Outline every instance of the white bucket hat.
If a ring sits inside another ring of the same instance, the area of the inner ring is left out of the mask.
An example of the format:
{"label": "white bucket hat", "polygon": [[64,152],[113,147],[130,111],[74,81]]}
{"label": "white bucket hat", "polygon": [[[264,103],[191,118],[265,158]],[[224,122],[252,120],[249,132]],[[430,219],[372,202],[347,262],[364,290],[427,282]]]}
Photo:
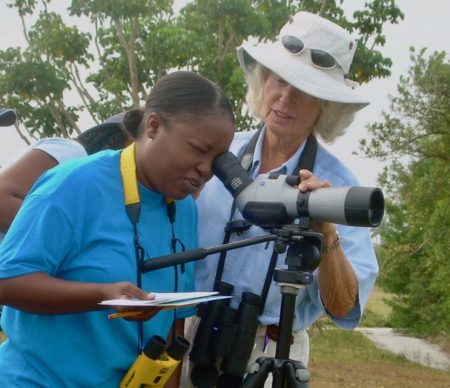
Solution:
{"label": "white bucket hat", "polygon": [[[356,83],[345,79],[351,65],[356,48],[356,43],[347,31],[335,24],[317,15],[306,12],[299,12],[282,28],[275,42],[269,42],[252,44],[245,41],[237,50],[238,60],[245,73],[249,73],[253,60],[272,71],[294,87],[310,95],[323,100],[352,105],[355,111],[360,109],[369,104],[368,100],[355,90]],[[282,42],[283,37],[302,43],[304,48],[298,53],[291,53]],[[323,68],[313,62],[313,52],[324,55],[333,63],[326,64],[332,68]]]}

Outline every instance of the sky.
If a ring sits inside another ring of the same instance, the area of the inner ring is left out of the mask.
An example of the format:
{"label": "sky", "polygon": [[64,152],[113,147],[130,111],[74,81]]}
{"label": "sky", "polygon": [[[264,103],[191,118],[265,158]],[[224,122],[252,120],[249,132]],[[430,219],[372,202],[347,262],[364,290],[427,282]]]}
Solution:
{"label": "sky", "polygon": [[[398,25],[385,25],[386,45],[379,50],[386,56],[392,58],[393,64],[391,69],[392,75],[386,79],[375,80],[361,87],[361,91],[367,95],[371,104],[358,113],[353,123],[347,129],[346,134],[337,139],[332,145],[326,147],[350,168],[363,186],[377,186],[377,176],[385,165],[381,162],[354,155],[353,152],[359,149],[359,140],[367,137],[366,125],[380,120],[382,111],[389,111],[389,96],[396,95],[396,89],[400,75],[406,75],[411,63],[409,57],[409,47],[413,46],[418,50],[426,47],[428,55],[435,51],[447,51],[450,55],[450,0],[397,0],[396,3],[406,16]],[[10,9],[6,6],[7,0],[0,0],[0,49],[4,50],[9,47],[24,45],[24,40],[20,20],[15,11]],[[0,127],[0,166],[6,165],[16,158],[26,147],[25,141],[21,140],[14,127]],[[348,14],[363,6],[364,0],[344,0],[343,7]],[[83,127],[88,128],[94,123],[88,121]],[[68,2],[58,1],[58,7]],[[184,0],[176,0],[177,5]]]}

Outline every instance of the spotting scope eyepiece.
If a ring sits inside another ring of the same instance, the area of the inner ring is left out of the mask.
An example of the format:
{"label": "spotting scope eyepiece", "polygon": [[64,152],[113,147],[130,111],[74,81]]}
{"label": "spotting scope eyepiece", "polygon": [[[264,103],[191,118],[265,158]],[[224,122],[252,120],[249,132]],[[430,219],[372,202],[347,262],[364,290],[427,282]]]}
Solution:
{"label": "spotting scope eyepiece", "polygon": [[384,197],[382,192],[379,188],[367,187],[340,187],[322,188],[303,193],[298,190],[299,177],[271,174],[261,174],[253,182],[247,172],[241,165],[239,160],[229,151],[218,156],[213,163],[213,172],[221,181],[234,198],[237,206],[245,219],[258,226],[271,227],[289,224],[298,218],[303,218],[353,226],[376,227],[381,223],[384,212]]}

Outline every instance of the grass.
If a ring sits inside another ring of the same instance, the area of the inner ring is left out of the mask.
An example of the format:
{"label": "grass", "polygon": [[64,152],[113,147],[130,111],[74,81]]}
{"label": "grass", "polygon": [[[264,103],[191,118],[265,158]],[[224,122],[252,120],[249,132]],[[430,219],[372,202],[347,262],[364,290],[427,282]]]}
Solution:
{"label": "grass", "polygon": [[359,326],[362,327],[389,327],[389,316],[391,309],[385,302],[385,300],[390,298],[389,294],[385,293],[381,288],[375,287],[370,296],[365,309],[364,313],[363,318]]}
{"label": "grass", "polygon": [[366,308],[374,312],[382,317],[387,320],[390,313],[391,309],[385,302],[386,299],[390,299],[390,295],[386,293],[379,287],[375,287],[372,292],[367,303]]}
{"label": "grass", "polygon": [[321,332],[316,331],[311,337],[311,348],[309,368],[311,375],[310,387],[314,388],[345,387],[376,387],[381,388],[396,387],[421,387],[425,388],[434,387],[450,387],[450,373],[445,371],[425,367],[409,361],[404,357],[379,349],[368,339],[362,333],[353,331],[345,331],[337,329],[328,329]]}
{"label": "grass", "polygon": [[[406,358],[378,348],[366,337],[361,332],[339,330],[325,318],[320,321],[315,330],[310,330],[310,343],[311,347],[309,369],[311,376],[311,388],[356,387],[399,388],[408,387],[431,388],[429,387],[450,388],[450,373],[445,371],[425,367],[407,360]],[[383,301],[391,297],[379,288],[375,287],[367,304],[360,327],[384,327],[389,326],[390,307]]]}

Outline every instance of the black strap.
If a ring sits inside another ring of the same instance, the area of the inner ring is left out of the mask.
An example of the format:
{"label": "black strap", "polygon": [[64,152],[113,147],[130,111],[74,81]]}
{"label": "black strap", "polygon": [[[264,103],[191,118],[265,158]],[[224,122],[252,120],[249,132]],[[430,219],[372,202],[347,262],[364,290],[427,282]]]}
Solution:
{"label": "black strap", "polygon": [[250,141],[247,145],[240,159],[242,167],[248,171],[249,171],[253,161],[254,150],[255,150],[258,139],[264,127],[265,126],[261,126],[258,130],[252,137]]}
{"label": "black strap", "polygon": [[261,297],[259,309],[259,316],[263,313],[265,305],[270,288],[271,283],[276,265],[278,256],[278,254],[275,248],[274,248],[272,252],[271,258],[269,264],[265,280],[261,294]]}
{"label": "black strap", "polygon": [[318,147],[318,143],[316,138],[312,133],[307,139],[304,149],[299,158],[297,166],[294,170],[293,175],[298,175],[298,173],[301,169],[305,169],[313,172],[314,168],[317,151]]}
{"label": "black strap", "polygon": [[[310,134],[307,139],[303,150],[300,156],[296,167],[294,170],[292,175],[297,175],[300,169],[306,169],[312,172],[314,169],[316,154],[317,154],[318,144],[317,140],[314,134]],[[241,165],[249,172],[253,159],[254,152],[260,134],[263,128],[262,126],[252,137],[250,141],[247,145],[241,157]]]}
{"label": "black strap", "polygon": [[[317,138],[311,133],[307,139],[303,150],[300,156],[296,167],[292,175],[297,175],[301,169],[306,169],[312,172],[314,167],[318,146]],[[228,244],[232,233],[240,233],[250,228],[252,224],[245,220],[232,220],[236,207],[235,201],[233,200],[229,221],[225,228],[225,234],[223,244]],[[258,139],[264,127],[262,125],[252,137],[244,150],[240,159],[242,167],[249,171],[253,161],[254,152]],[[263,312],[270,287],[277,260],[278,255],[274,249],[271,257],[261,295],[260,308],[260,315]],[[223,273],[227,251],[222,251],[220,255],[215,278],[216,282],[221,280]]]}

